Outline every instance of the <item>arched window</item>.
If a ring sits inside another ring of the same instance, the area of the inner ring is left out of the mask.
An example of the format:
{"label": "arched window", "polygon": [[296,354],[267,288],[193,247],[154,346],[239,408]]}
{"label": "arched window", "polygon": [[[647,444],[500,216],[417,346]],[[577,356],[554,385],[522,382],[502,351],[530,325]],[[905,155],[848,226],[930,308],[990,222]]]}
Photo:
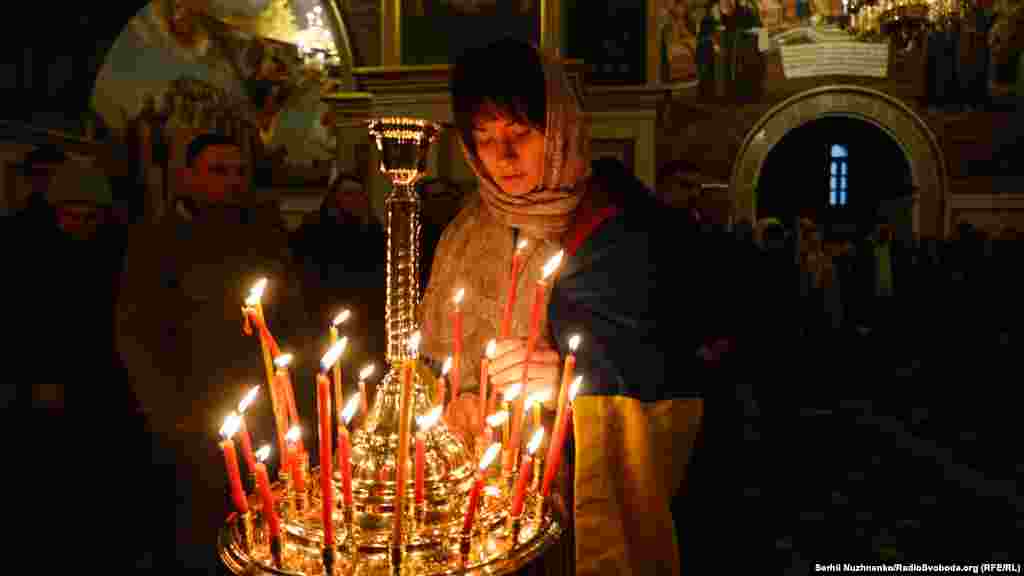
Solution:
{"label": "arched window", "polygon": [[830,149],[829,174],[829,206],[846,206],[848,189],[847,187],[848,177],[848,154],[846,146],[837,144],[833,144]]}

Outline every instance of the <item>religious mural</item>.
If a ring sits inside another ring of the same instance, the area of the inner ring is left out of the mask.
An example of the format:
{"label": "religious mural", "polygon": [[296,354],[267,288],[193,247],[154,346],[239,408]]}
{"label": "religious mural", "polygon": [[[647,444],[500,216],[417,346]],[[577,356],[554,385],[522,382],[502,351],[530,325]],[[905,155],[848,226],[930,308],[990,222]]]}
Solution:
{"label": "religious mural", "polygon": [[401,11],[402,63],[406,65],[444,64],[453,62],[466,49],[508,36],[538,45],[540,41],[540,0],[402,0]]}

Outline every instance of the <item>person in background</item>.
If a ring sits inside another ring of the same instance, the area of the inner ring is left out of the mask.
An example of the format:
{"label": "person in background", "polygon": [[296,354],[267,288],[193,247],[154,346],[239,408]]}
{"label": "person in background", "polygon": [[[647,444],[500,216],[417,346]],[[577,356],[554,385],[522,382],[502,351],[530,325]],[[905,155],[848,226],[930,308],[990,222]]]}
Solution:
{"label": "person in background", "polygon": [[[115,315],[117,351],[152,436],[152,478],[138,480],[148,490],[149,517],[161,531],[176,523],[175,550],[149,549],[158,565],[189,573],[216,573],[219,564],[216,553],[217,531],[229,512],[224,492],[226,481],[223,458],[218,449],[218,429],[249,388],[261,384],[261,394],[247,415],[247,425],[256,446],[274,440],[275,432],[258,337],[243,335],[242,304],[257,279],[269,279],[262,301],[268,325],[283,351],[295,354],[292,374],[298,412],[306,431],[306,444],[315,463],[313,372],[324,349],[319,339],[327,329],[323,322],[312,323],[306,311],[279,211],[252,207],[248,163],[235,141],[217,134],[202,134],[190,141],[180,176],[186,193],[159,223],[133,225],[129,232]],[[150,538],[150,545],[161,546],[163,536]],[[280,457],[275,447],[272,465]]]}

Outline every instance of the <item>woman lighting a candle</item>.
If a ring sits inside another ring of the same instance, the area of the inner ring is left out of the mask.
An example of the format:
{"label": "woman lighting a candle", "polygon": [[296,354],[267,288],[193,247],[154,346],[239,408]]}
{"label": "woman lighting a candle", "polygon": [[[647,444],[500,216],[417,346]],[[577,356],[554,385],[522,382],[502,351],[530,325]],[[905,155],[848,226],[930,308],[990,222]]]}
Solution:
{"label": "woman lighting a candle", "polygon": [[[616,161],[589,162],[588,130],[576,96],[558,61],[519,41],[506,39],[464,54],[453,68],[451,87],[454,120],[464,153],[479,182],[479,195],[468,201],[446,230],[436,251],[422,310],[424,353],[436,362],[452,350],[455,338],[448,316],[454,290],[466,287],[462,324],[464,350],[478,350],[499,332],[515,251],[521,239],[530,239],[523,253],[509,336],[498,340],[496,354],[489,367],[490,387],[496,394],[521,381],[520,403],[539,390],[559,391],[563,355],[568,354],[569,337],[579,332],[586,345],[576,358],[576,371],[588,384],[573,405],[574,443],[568,443],[563,461],[576,472],[561,475],[575,485],[573,514],[576,574],[639,573],[678,573],[680,559],[669,503],[679,490],[686,462],[702,417],[700,365],[693,352],[704,339],[735,336],[725,313],[715,317],[703,311],[737,308],[720,304],[736,283],[731,255],[701,236],[684,212],[673,210],[654,199],[652,193]],[[450,427],[481,421],[480,402],[468,391],[478,391],[479,358],[470,354],[462,365],[460,396],[448,410]],[[510,451],[521,455],[523,434],[512,433]],[[554,271],[543,267],[562,251],[563,259]],[[552,393],[545,407],[553,411],[561,394]],[[513,426],[522,422],[522,407],[510,418]],[[671,382],[667,373],[667,354],[673,354]],[[547,275],[545,290],[529,290]],[[562,486],[556,486],[552,498],[565,498]],[[684,301],[700,302],[698,315]],[[538,299],[538,317],[531,314]]]}

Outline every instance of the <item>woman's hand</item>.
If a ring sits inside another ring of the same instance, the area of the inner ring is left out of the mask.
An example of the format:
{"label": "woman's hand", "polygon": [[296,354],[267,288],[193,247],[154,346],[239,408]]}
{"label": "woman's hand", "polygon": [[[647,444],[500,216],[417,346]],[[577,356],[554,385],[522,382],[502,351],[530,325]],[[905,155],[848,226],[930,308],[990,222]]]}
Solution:
{"label": "woman's hand", "polygon": [[[497,341],[495,358],[489,362],[489,372],[492,389],[496,392],[501,392],[507,387],[521,382],[526,359],[527,339],[507,339]],[[546,390],[551,391],[546,406],[553,407],[557,401],[560,358],[558,352],[545,343],[539,343],[530,358],[528,380],[521,394],[528,396],[535,392]]]}
{"label": "woman's hand", "polygon": [[477,395],[470,393],[459,394],[459,397],[449,403],[445,411],[445,424],[454,432],[461,435],[469,446],[473,446],[473,439],[483,431],[483,419],[480,413],[480,403]]}

